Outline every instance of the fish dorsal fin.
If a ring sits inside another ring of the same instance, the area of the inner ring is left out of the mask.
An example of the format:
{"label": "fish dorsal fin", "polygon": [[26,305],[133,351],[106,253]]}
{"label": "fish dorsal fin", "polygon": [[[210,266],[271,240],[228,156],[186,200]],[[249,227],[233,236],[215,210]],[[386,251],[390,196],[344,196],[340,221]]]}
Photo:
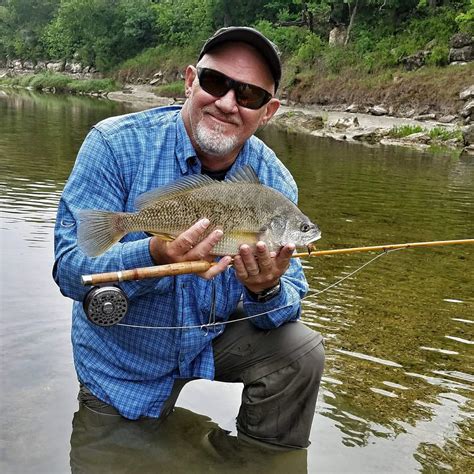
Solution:
{"label": "fish dorsal fin", "polygon": [[232,176],[228,177],[227,180],[229,182],[238,183],[242,183],[244,182],[249,183],[260,184],[260,181],[254,169],[249,165],[245,165],[242,167],[237,169]]}
{"label": "fish dorsal fin", "polygon": [[135,205],[137,209],[141,210],[157,203],[158,201],[171,198],[191,190],[203,187],[216,182],[213,179],[206,175],[194,175],[186,176],[161,187],[148,191],[140,195],[136,198]]}

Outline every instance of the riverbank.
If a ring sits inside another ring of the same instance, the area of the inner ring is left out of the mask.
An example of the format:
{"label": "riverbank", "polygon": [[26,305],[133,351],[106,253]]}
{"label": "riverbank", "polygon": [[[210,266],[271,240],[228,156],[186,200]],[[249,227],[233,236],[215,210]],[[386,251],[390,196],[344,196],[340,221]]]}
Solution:
{"label": "riverbank", "polygon": [[[381,145],[402,146],[424,150],[432,148],[443,148],[452,153],[465,153],[474,154],[474,125],[470,124],[464,126],[458,122],[454,124],[454,117],[448,117],[449,121],[445,120],[430,120],[431,116],[423,116],[416,118],[391,116],[380,107],[372,107],[365,113],[358,107],[304,105],[283,99],[282,105],[270,123],[287,132],[308,134],[319,137],[331,138],[335,140],[361,143],[372,146]],[[180,97],[162,97],[156,94],[156,88],[147,84],[128,84],[119,91],[93,91],[81,93],[109,100],[126,103],[131,109],[137,111],[149,108],[183,103],[184,99]],[[460,93],[472,114],[474,93],[474,85]],[[45,88],[43,92],[56,92],[55,88]]]}
{"label": "riverbank", "polygon": [[[335,110],[328,106],[307,106],[283,100],[282,105],[271,122],[275,126],[289,132],[309,134],[314,136],[331,138],[336,140],[357,142],[372,145],[386,145],[412,147],[423,150],[432,147],[444,147],[456,152],[474,153],[474,143],[472,125],[463,127],[458,124],[425,119],[421,120],[409,118],[358,112],[349,112],[342,110]],[[141,110],[151,107],[178,104],[182,103],[183,99],[177,98],[160,97],[155,94],[153,87],[146,85],[129,85],[121,91],[113,92],[106,94],[108,99],[127,103],[133,110]],[[474,86],[471,93],[474,97]]]}

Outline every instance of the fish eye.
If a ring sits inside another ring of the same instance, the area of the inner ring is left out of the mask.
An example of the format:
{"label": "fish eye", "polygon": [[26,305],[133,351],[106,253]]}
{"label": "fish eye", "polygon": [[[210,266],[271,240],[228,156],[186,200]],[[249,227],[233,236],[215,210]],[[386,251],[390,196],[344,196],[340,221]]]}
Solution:
{"label": "fish eye", "polygon": [[303,223],[302,225],[301,223],[300,230],[305,233],[309,231],[311,229],[311,225],[306,223]]}

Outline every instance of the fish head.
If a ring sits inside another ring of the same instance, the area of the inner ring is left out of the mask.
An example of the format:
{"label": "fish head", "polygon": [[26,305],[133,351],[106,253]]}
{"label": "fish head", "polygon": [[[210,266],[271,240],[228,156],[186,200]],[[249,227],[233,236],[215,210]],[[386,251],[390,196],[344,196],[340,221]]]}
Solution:
{"label": "fish head", "polygon": [[320,228],[306,216],[298,210],[298,212],[282,212],[274,215],[268,225],[263,228],[261,239],[266,242],[270,250],[277,250],[288,243],[292,243],[297,247],[306,247],[312,242],[317,241],[321,236]]}

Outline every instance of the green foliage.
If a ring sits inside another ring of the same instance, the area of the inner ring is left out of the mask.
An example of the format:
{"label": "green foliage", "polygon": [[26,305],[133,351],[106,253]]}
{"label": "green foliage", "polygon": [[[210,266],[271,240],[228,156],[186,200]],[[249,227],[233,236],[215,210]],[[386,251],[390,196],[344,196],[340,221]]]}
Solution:
{"label": "green foliage", "polygon": [[346,68],[356,66],[359,58],[353,52],[351,55],[352,48],[339,46],[334,46],[326,49],[323,58],[326,71],[331,74],[338,74]]}
{"label": "green foliage", "polygon": [[[160,61],[176,68],[195,57],[204,42],[217,28],[230,25],[254,25],[279,46],[283,60],[300,73],[316,66],[320,70],[335,74],[350,68],[369,74],[396,67],[403,58],[429,46],[431,53],[427,61],[431,65],[442,66],[446,64],[449,40],[453,33],[463,31],[474,34],[474,0],[435,1],[417,0],[289,0],[242,1],[225,0],[6,0],[0,7],[0,55],[30,60],[49,59],[76,60],[104,71],[116,71],[120,64],[128,71],[151,70],[151,64],[161,69]],[[329,47],[327,37],[334,24],[345,25],[350,31],[345,45]]]}
{"label": "green foliage", "polygon": [[320,37],[310,32],[306,37],[304,41],[301,45],[297,50],[295,55],[295,59],[298,63],[303,64],[309,65],[314,64],[321,55],[324,50],[324,44]]}
{"label": "green foliage", "polygon": [[290,55],[298,50],[302,43],[304,43],[310,33],[306,30],[295,26],[284,26],[276,27],[266,20],[260,20],[255,25],[255,27],[276,44],[284,57]]}
{"label": "green foliage", "polygon": [[29,82],[29,87],[30,87],[36,90],[40,90],[46,88],[53,88],[57,91],[66,91],[68,85],[71,80],[70,78],[64,75],[55,73],[44,73],[35,75]]}
{"label": "green foliage", "polygon": [[424,130],[421,126],[417,125],[402,125],[404,126],[396,127],[396,126],[391,129],[389,133],[389,136],[393,138],[402,138],[410,135],[416,133],[423,132]]}
{"label": "green foliage", "polygon": [[8,78],[0,79],[0,84],[9,86],[28,87],[36,90],[53,89],[57,92],[80,93],[87,93],[111,91],[119,88],[116,82],[111,79],[89,80],[76,80],[68,76],[62,74],[47,72],[37,74],[17,76],[12,78]]}
{"label": "green foliage", "polygon": [[462,141],[462,131],[458,129],[452,130],[441,127],[433,127],[429,132],[430,138],[434,140],[445,141],[454,139],[455,140]]}
{"label": "green foliage", "polygon": [[159,40],[171,46],[187,46],[191,44],[195,46],[197,52],[207,38],[211,35],[214,29],[212,23],[212,0],[162,0],[154,6]]}
{"label": "green foliage", "polygon": [[474,36],[474,0],[471,0],[470,4],[466,11],[460,13],[456,16],[455,20],[458,25],[461,32],[464,32]]}
{"label": "green foliage", "polygon": [[448,46],[443,45],[441,46],[437,46],[433,47],[430,54],[427,59],[427,64],[434,66],[445,66],[448,64],[449,50]]}
{"label": "green foliage", "polygon": [[0,52],[3,51],[6,56],[17,57],[34,60],[44,57],[45,52],[40,39],[44,28],[52,19],[59,4],[60,0],[9,0],[1,7],[0,14]]}
{"label": "green foliage", "polygon": [[150,77],[155,72],[160,71],[167,76],[172,75],[176,75],[183,71],[186,66],[196,61],[196,51],[194,46],[180,47],[171,47],[164,45],[156,47],[147,49],[138,55],[119,64],[111,71],[114,77],[117,77],[120,81],[125,82],[142,77]]}
{"label": "green foliage", "polygon": [[178,98],[176,97],[183,98],[184,96],[184,89],[185,89],[183,81],[178,81],[171,83],[167,84],[156,87],[154,91],[156,95],[163,97],[171,97]]}
{"label": "green foliage", "polygon": [[415,133],[425,132],[432,140],[440,141],[444,141],[453,140],[462,141],[462,134],[461,130],[457,129],[449,129],[439,126],[428,130],[418,125],[405,125],[398,127],[394,127],[389,131],[389,136],[393,138],[403,138],[407,136],[411,135]]}
{"label": "green foliage", "polygon": [[112,79],[92,79],[88,80],[76,80],[72,82],[68,85],[70,92],[83,93],[103,92],[107,92],[114,91],[119,89],[119,85]]}

